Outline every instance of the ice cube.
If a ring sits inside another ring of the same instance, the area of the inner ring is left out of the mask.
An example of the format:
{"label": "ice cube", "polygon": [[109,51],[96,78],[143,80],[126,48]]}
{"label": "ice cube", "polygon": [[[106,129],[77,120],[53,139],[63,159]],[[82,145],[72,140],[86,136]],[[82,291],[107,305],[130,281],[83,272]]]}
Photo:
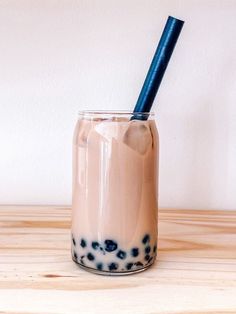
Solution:
{"label": "ice cube", "polygon": [[81,120],[80,122],[79,120],[78,138],[77,136],[78,145],[83,147],[87,145],[88,140],[88,136],[91,129],[91,122],[86,120]]}
{"label": "ice cube", "polygon": [[113,139],[111,138],[116,138],[118,133],[118,127],[117,123],[111,122],[102,122],[98,124],[97,124],[95,128],[96,132],[107,141],[111,141]]}
{"label": "ice cube", "polygon": [[115,116],[111,118],[111,121],[116,122],[128,122],[129,121],[127,117],[121,117]]}
{"label": "ice cube", "polygon": [[128,127],[128,128],[125,133],[122,141],[132,149],[143,155],[144,154],[146,153],[152,142],[152,137],[149,126],[148,122],[136,121],[132,121]]}

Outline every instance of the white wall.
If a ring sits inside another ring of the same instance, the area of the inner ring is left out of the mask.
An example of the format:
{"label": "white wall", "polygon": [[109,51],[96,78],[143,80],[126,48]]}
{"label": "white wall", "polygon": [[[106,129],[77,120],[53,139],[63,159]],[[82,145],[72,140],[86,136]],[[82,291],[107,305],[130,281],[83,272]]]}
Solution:
{"label": "white wall", "polygon": [[236,1],[146,0],[104,0],[82,1],[62,0],[36,1],[0,0],[0,203],[11,204],[69,204],[71,195],[71,140],[78,109],[132,109],[135,103],[167,17],[171,15],[184,19],[186,22],[164,79],[154,107],[157,117],[161,143],[160,160],[160,206],[178,208],[201,208],[236,209],[236,25]]}

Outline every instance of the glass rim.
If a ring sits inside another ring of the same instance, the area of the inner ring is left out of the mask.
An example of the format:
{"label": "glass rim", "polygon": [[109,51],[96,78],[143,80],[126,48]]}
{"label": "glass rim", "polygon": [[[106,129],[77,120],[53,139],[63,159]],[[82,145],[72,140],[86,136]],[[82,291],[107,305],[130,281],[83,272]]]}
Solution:
{"label": "glass rim", "polygon": [[123,115],[121,116],[128,115],[135,115],[150,116],[154,116],[155,114],[153,111],[149,112],[135,112],[128,110],[80,110],[79,112],[78,110],[78,115],[90,115],[88,116],[95,115]]}

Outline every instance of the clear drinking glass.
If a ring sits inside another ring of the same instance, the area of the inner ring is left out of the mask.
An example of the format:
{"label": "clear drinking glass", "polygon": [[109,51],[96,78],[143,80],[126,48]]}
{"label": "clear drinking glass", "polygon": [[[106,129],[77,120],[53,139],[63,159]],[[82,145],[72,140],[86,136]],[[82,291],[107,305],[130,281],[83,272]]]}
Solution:
{"label": "clear drinking glass", "polygon": [[132,118],[134,113],[125,111],[114,112],[104,111],[84,111],[79,113],[79,118],[75,129],[73,143],[73,187],[72,210],[72,259],[84,269],[100,274],[117,275],[136,273],[144,270],[153,264],[157,253],[157,206],[158,156],[158,136],[153,113],[136,113],[136,117],[142,117],[138,120]]}

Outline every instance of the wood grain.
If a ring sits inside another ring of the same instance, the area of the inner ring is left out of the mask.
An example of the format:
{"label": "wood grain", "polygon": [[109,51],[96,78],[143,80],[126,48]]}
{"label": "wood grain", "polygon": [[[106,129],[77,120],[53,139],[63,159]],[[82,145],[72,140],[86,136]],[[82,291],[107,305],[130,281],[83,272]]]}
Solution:
{"label": "wood grain", "polygon": [[35,206],[0,206],[0,313],[16,314],[55,313],[124,313],[200,314],[207,313],[211,314],[236,313],[236,211],[174,210],[161,210],[159,216],[159,243],[158,260],[152,268],[142,273],[124,277],[108,277],[91,274],[82,270],[70,260],[70,209],[65,207]]}

